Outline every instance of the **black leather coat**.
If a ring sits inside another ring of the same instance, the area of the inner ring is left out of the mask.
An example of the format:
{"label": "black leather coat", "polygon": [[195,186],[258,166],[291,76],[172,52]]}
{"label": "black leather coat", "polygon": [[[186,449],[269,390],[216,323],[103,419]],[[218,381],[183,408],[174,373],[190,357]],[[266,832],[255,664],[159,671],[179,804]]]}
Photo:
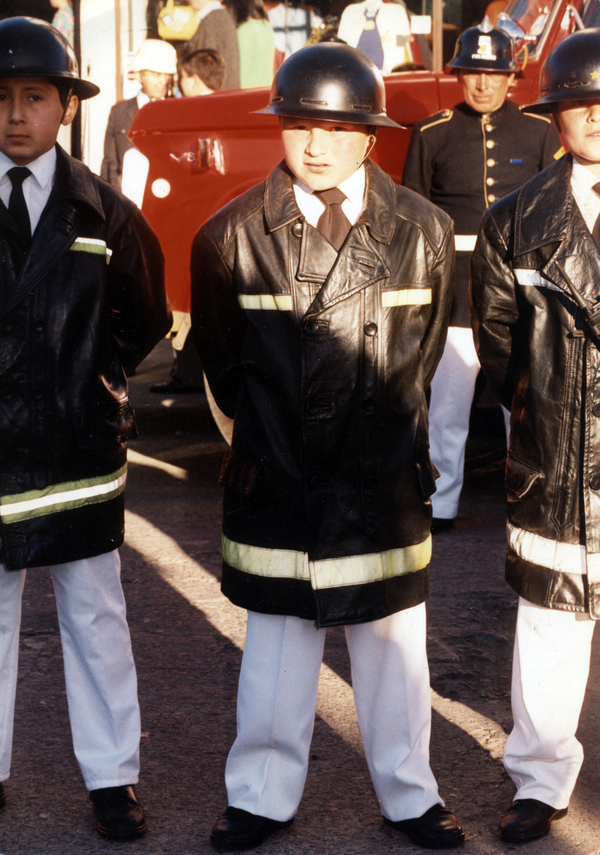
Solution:
{"label": "black leather coat", "polygon": [[450,218],[413,192],[397,186],[376,166],[367,160],[367,205],[338,255],[322,235],[306,223],[295,202],[291,177],[282,165],[265,182],[232,202],[199,230],[192,251],[192,327],[217,404],[235,421],[232,449],[222,472],[225,485],[223,590],[237,605],[260,612],[297,615],[322,625],[359,622],[379,618],[423,601],[428,594],[430,500],[436,474],[429,456],[425,393],[443,349],[452,294],[453,236]]}
{"label": "black leather coat", "polygon": [[169,329],[170,317],[163,284],[163,260],[158,240],[135,205],[58,148],[55,184],[19,273],[23,257],[8,210],[0,204],[0,560],[9,569],[61,563],[107,552],[119,546],[123,538],[123,492],[125,480],[126,441],[136,435],[134,417],[128,401],[125,372],[134,368]]}
{"label": "black leather coat", "polygon": [[507,581],[526,600],[550,608],[588,612],[596,620],[600,616],[600,343],[585,322],[567,281],[590,306],[600,301],[600,254],[574,200],[570,187],[571,159],[565,156],[506,198],[495,204],[484,218],[472,263],[472,305],[475,336],[484,373],[503,404],[511,410],[511,433],[506,475],[508,494],[508,532]]}

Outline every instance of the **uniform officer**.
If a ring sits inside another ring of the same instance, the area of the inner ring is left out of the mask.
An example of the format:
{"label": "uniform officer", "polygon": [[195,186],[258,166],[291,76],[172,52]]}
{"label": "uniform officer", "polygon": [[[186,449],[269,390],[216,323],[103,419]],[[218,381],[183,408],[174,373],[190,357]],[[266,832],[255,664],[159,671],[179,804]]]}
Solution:
{"label": "uniform officer", "polygon": [[459,75],[465,100],[453,109],[443,111],[421,121],[414,127],[403,174],[403,183],[435,203],[454,219],[457,256],[454,298],[446,347],[431,386],[430,417],[431,457],[441,473],[433,498],[433,532],[451,528],[457,513],[463,479],[465,447],[468,433],[470,412],[479,366],[473,343],[468,304],[469,264],[482,214],[495,201],[515,189],[554,160],[561,147],[560,138],[547,116],[528,116],[506,97],[517,70],[514,60],[512,40],[506,33],[485,23],[469,29],[459,37],[451,66]]}
{"label": "uniform officer", "polygon": [[492,389],[511,411],[511,434],[506,483],[509,496],[506,579],[519,596],[513,666],[512,699],[514,726],[504,749],[504,764],[516,786],[515,800],[501,822],[501,836],[509,842],[524,842],[546,835],[553,821],[565,815],[584,756],[576,732],[588,678],[593,631],[600,616],[600,332],[597,315],[600,293],[600,29],[588,29],[569,36],[551,51],[542,72],[539,100],[531,108],[553,116],[570,153],[486,212],[472,261],[473,328],[483,369]]}

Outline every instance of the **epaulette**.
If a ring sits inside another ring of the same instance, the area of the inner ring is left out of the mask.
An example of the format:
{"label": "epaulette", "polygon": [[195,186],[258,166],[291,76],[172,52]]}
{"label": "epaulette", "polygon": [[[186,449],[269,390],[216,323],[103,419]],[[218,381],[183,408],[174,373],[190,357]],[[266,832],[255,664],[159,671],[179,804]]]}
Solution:
{"label": "epaulette", "polygon": [[540,114],[534,113],[529,113],[525,111],[523,106],[519,106],[519,110],[525,115],[529,117],[536,118],[551,124],[552,120],[546,116]]}
{"label": "epaulette", "polygon": [[422,132],[438,124],[446,122],[450,120],[453,114],[453,110],[445,110],[438,113],[431,117],[431,120],[428,124],[424,125],[420,128],[421,132]]}

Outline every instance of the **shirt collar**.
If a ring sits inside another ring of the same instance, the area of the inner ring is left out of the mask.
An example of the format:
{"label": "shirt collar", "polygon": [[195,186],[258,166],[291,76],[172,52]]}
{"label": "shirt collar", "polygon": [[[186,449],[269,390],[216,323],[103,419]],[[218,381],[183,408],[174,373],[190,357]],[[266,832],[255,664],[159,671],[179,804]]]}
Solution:
{"label": "shirt collar", "polygon": [[581,163],[573,155],[573,162],[571,176],[571,185],[574,192],[578,192],[583,194],[589,192],[596,184],[600,182],[600,177],[596,176],[594,173]]}
{"label": "shirt collar", "polygon": [[[344,193],[351,203],[353,207],[361,211],[364,203],[364,196],[366,179],[364,165],[361,165],[353,174],[338,185],[338,188]],[[312,195],[313,190],[298,178],[296,177],[294,181],[301,191],[308,195]]]}
{"label": "shirt collar", "polygon": [[[41,188],[44,189],[53,178],[56,170],[56,150],[54,146],[49,150],[33,161],[26,165]],[[8,171],[17,164],[0,151],[0,181],[4,179]]]}

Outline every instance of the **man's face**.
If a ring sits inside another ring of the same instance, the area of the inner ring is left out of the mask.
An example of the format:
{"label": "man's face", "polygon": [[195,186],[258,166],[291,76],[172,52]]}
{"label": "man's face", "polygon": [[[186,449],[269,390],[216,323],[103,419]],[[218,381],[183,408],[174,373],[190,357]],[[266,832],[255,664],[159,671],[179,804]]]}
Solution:
{"label": "man's face", "polygon": [[555,109],[554,116],[566,146],[578,160],[595,174],[600,176],[600,98],[590,100],[568,101],[559,103]]}
{"label": "man's face", "polygon": [[336,187],[358,169],[371,150],[376,138],[369,133],[366,126],[349,123],[280,117],[285,160],[292,173],[313,190],[319,191]]}
{"label": "man's face", "polygon": [[460,69],[459,78],[462,85],[464,98],[467,104],[474,110],[480,113],[491,113],[500,108],[505,101],[509,87],[514,79],[514,74],[491,73],[475,71],[470,72]]}
{"label": "man's face", "polygon": [[166,97],[171,86],[172,82],[172,75],[148,70],[142,70],[139,74],[142,90],[150,99],[155,100],[161,99]]}
{"label": "man's face", "polygon": [[19,165],[26,165],[54,147],[61,123],[67,125],[71,123],[77,110],[78,100],[76,96],[72,96],[66,110],[62,106],[57,88],[45,78],[30,77],[0,78],[0,150],[15,163]]}

